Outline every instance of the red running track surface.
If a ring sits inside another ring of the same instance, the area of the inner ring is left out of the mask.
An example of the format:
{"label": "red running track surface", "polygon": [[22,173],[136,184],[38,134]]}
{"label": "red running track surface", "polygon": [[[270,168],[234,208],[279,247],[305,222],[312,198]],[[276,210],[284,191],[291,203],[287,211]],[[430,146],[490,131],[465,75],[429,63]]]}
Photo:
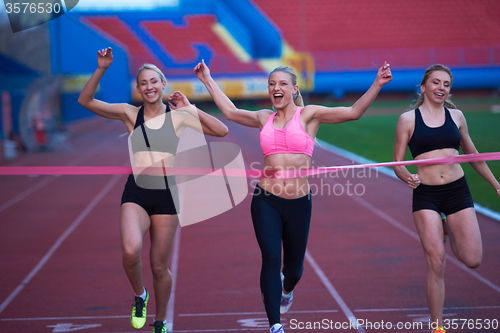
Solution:
{"label": "red running track surface", "polygon": [[[0,287],[0,332],[137,332],[129,323],[133,293],[121,265],[121,250],[119,234],[119,204],[126,176],[0,176],[0,244],[1,264]],[[357,170],[349,173],[311,178],[313,193],[313,215],[304,274],[294,293],[295,300],[290,312],[282,316],[287,332],[428,332],[429,317],[425,296],[425,261],[411,215],[411,190],[401,182],[377,172],[359,174]],[[259,288],[260,254],[253,232],[249,208],[255,179],[250,184],[248,198],[232,210],[206,221],[179,229],[177,247],[171,260],[175,281],[174,299],[169,304],[169,316],[174,332],[268,332]],[[483,237],[484,255],[482,265],[476,270],[466,269],[455,260],[447,243],[447,251],[445,319],[500,320],[500,223],[478,214]],[[124,127],[119,122],[101,119],[90,119],[72,127],[71,150],[22,155],[16,160],[2,165],[44,166],[49,165],[84,165],[107,166],[127,165],[129,161]],[[226,121],[231,133],[220,140],[235,142],[241,147],[247,167],[261,167],[263,159],[258,142],[258,130],[245,128]],[[345,165],[352,162],[316,146],[313,166]],[[367,321],[375,326],[335,330],[325,328],[348,323],[348,318]],[[148,266],[148,242],[147,236],[143,256],[146,287],[152,290],[151,275]],[[327,326],[322,328],[299,330],[300,325],[314,325],[315,321]],[[495,332],[487,329],[456,329],[448,332]],[[148,324],[153,322],[154,302],[150,299]],[[380,328],[382,322],[394,325],[390,328]],[[398,322],[414,328],[396,328]],[[148,325],[139,331],[152,331]]]}

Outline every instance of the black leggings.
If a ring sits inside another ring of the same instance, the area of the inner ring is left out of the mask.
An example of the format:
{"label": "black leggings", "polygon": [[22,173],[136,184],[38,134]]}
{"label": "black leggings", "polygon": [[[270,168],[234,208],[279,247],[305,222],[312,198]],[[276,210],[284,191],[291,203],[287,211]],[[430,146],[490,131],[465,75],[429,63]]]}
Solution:
{"label": "black leggings", "polygon": [[292,291],[300,279],[302,274],[312,210],[311,199],[311,194],[295,199],[287,199],[279,197],[268,192],[257,185],[254,194],[251,205],[251,213],[256,236],[262,255],[262,266],[260,280],[261,291],[267,315],[271,325],[280,323],[281,282],[280,278],[281,258],[281,245],[283,242],[283,259],[284,289],[288,292]]}

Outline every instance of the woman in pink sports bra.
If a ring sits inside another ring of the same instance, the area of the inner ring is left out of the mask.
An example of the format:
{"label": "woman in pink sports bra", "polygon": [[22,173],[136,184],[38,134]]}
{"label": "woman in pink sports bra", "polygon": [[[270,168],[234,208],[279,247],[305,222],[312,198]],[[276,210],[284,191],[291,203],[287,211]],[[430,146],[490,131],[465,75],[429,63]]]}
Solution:
{"label": "woman in pink sports bra", "polygon": [[[389,64],[385,63],[378,71],[375,81],[365,94],[350,107],[327,107],[315,105],[303,106],[302,99],[297,84],[297,78],[291,67],[278,67],[269,74],[268,89],[270,99],[276,112],[268,109],[252,111],[238,109],[222,91],[214,81],[206,64],[202,61],[193,69],[200,80],[205,86],[219,108],[227,119],[249,127],[257,127],[261,129],[260,138],[265,170],[298,170],[310,167],[315,137],[321,123],[334,124],[359,119],[375,99],[382,87],[392,79]],[[307,177],[289,179],[261,178],[255,190],[251,206],[252,219],[257,239],[262,255],[262,266],[260,282],[263,299],[270,326],[270,333],[280,333],[285,332],[280,322],[280,314],[287,312],[293,300],[293,291],[302,274],[311,214],[311,196]],[[283,243],[283,268],[281,273],[281,247]]]}

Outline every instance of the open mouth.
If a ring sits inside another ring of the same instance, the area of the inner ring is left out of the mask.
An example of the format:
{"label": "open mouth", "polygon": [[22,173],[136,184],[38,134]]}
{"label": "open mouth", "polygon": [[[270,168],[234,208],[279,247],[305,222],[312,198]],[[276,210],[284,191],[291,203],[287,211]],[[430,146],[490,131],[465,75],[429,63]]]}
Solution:
{"label": "open mouth", "polygon": [[283,94],[277,93],[278,94],[274,94],[273,96],[276,103],[280,103],[281,102],[283,98]]}

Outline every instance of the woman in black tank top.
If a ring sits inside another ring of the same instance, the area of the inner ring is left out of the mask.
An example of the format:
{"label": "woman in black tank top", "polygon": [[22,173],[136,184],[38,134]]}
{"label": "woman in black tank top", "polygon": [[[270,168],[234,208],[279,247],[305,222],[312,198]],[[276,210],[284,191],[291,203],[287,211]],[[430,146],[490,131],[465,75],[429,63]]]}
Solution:
{"label": "woman in black tank top", "polygon": [[[174,92],[169,98],[169,106],[174,110],[181,108],[182,112],[176,112],[176,125],[172,120],[172,113],[162,100],[163,91],[166,86],[166,80],[162,72],[154,65],[145,64],[137,73],[137,90],[144,101],[144,106],[140,108],[126,103],[110,104],[94,99],[98,84],[108,67],[112,64],[113,52],[109,48],[98,51],[98,67],[81,92],[78,103],[100,116],[123,121],[130,135],[130,148],[135,167],[152,166],[152,160],[158,160],[167,167],[176,152],[179,137],[185,127],[194,127],[206,134],[221,137],[227,135],[227,127],[216,118],[209,115],[194,107],[181,92]],[[135,178],[130,174],[122,198],[120,225],[124,268],[136,296],[131,317],[131,325],[138,330],[146,324],[146,308],[149,298],[149,294],[144,287],[141,256],[144,235],[149,231],[151,239],[150,262],[153,275],[153,281],[156,310],[153,333],[166,332],[166,312],[172,286],[172,278],[168,269],[170,255],[179,220],[167,180],[168,176],[142,175]],[[140,180],[145,180],[147,185],[141,184]]]}
{"label": "woman in black tank top", "polygon": [[[432,322],[437,323],[439,327],[448,326],[443,321],[444,294],[445,247],[444,243],[449,236],[451,247],[455,256],[469,268],[475,268],[480,265],[482,258],[482,245],[480,232],[471,196],[460,164],[417,166],[417,174],[412,174],[403,166],[394,167],[395,174],[413,190],[413,218],[420,237],[427,263],[426,295]],[[458,155],[460,146],[465,154],[478,153],[469,135],[464,115],[448,99],[453,79],[451,71],[444,65],[433,65],[427,69],[421,83],[421,93],[413,110],[403,113],[397,124],[394,154],[394,161],[403,161],[408,144],[414,160],[431,158],[448,157]],[[491,172],[485,162],[471,162],[474,169],[492,185],[500,197],[500,185]]]}

